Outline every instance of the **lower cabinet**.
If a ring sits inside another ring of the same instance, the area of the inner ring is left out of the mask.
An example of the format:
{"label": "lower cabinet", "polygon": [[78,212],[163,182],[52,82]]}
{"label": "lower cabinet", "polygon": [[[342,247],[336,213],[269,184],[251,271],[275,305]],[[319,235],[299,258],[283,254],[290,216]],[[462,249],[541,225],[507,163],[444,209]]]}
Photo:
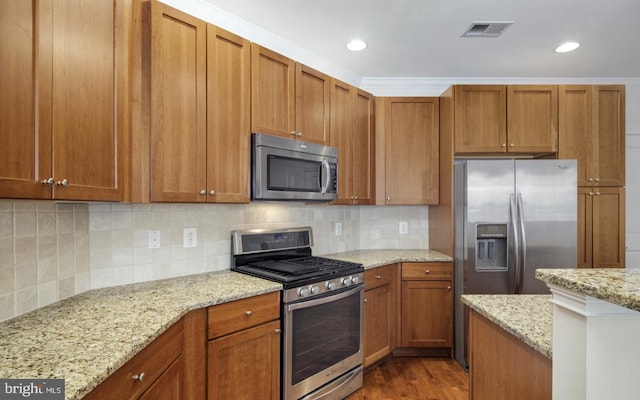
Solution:
{"label": "lower cabinet", "polygon": [[364,363],[365,368],[392,354],[397,342],[399,308],[398,295],[398,264],[390,265],[365,271],[364,278],[365,289],[364,296],[364,326],[363,341]]}
{"label": "lower cabinet", "polygon": [[275,292],[214,306],[208,308],[207,381],[209,400],[221,399],[266,399],[279,400],[280,393],[280,292]]}
{"label": "lower cabinet", "polygon": [[451,263],[443,262],[430,262],[426,263],[402,263],[401,310],[401,327],[400,346],[405,347],[420,347],[449,349],[449,354],[452,347],[453,327],[453,267]]}
{"label": "lower cabinet", "polygon": [[470,322],[469,324],[470,400],[550,400],[552,396],[552,361],[541,354],[506,331],[471,309],[469,313]]}

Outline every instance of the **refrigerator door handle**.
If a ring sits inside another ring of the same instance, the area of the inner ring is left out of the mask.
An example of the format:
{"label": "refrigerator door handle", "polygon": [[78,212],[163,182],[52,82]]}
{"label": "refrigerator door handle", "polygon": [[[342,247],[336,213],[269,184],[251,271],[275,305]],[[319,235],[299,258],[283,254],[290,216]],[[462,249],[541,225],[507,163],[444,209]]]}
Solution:
{"label": "refrigerator door handle", "polygon": [[519,279],[517,283],[517,293],[522,293],[523,287],[523,278],[525,273],[526,267],[526,253],[527,245],[526,247],[525,225],[523,203],[522,194],[518,192],[516,202],[517,202],[517,206],[518,224],[520,229],[520,233],[521,259],[520,266]]}
{"label": "refrigerator door handle", "polygon": [[510,194],[510,214],[511,224],[513,232],[513,241],[514,266],[513,279],[510,291],[515,294],[517,292],[520,280],[520,244],[518,228],[517,208],[516,201],[514,194]]}

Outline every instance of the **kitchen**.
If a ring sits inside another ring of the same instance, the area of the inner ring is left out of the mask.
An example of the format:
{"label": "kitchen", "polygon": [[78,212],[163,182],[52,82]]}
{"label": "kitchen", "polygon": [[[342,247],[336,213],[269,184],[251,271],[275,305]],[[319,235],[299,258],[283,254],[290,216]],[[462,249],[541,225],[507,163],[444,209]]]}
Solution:
{"label": "kitchen", "polygon": [[[393,248],[426,249],[429,244],[429,208],[422,206],[311,206],[298,203],[255,203],[235,205],[222,204],[212,205],[178,204],[59,203],[25,200],[2,200],[0,216],[2,254],[14,254],[14,262],[6,263],[11,257],[3,257],[3,284],[15,280],[15,284],[2,290],[1,319],[7,319],[72,295],[91,289],[229,268],[229,232],[234,229],[261,227],[313,226],[316,239],[314,254],[327,254],[363,248]],[[638,108],[640,88],[637,78],[605,78],[594,79],[535,79],[535,83],[621,83],[626,85],[627,111],[627,204],[635,204],[634,171],[638,171],[638,134],[640,127],[637,113],[631,112]],[[378,96],[404,95],[439,96],[451,83],[487,83],[487,79],[438,79],[407,83],[399,79],[370,79],[363,79],[363,86]],[[632,207],[627,207],[627,266],[637,266],[638,239],[635,230],[637,216]],[[182,245],[183,229],[196,227],[198,247],[185,249]],[[274,44],[274,49],[313,65],[313,58],[295,49],[282,49]],[[159,248],[149,249],[148,234],[151,230],[160,231]],[[531,83],[532,79],[503,78],[491,79],[491,83]],[[186,8],[197,7],[197,2],[181,5]],[[349,81],[339,70],[334,75]],[[407,226],[406,233],[401,233],[401,226]]]}

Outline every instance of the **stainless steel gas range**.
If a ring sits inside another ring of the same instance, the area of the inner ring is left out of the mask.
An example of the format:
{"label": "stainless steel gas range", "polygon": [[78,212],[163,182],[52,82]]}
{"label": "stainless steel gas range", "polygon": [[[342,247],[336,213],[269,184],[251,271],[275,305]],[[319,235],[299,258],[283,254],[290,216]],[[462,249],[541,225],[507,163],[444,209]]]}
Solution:
{"label": "stainless steel gas range", "polygon": [[362,340],[363,265],[327,258],[311,256],[313,238],[311,227],[289,229],[232,231],[232,270],[283,283],[281,317],[283,322],[281,383],[281,398],[285,400],[311,399],[334,400],[342,399],[362,386],[363,377],[362,368],[363,357]]}

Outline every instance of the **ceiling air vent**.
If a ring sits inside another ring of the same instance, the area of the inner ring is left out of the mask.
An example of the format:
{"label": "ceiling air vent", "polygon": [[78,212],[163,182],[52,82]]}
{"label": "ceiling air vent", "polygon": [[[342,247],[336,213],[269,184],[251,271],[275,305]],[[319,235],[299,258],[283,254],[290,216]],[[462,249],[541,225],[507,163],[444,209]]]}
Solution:
{"label": "ceiling air vent", "polygon": [[465,37],[497,37],[501,35],[513,22],[481,22],[477,21],[472,23],[462,36]]}

